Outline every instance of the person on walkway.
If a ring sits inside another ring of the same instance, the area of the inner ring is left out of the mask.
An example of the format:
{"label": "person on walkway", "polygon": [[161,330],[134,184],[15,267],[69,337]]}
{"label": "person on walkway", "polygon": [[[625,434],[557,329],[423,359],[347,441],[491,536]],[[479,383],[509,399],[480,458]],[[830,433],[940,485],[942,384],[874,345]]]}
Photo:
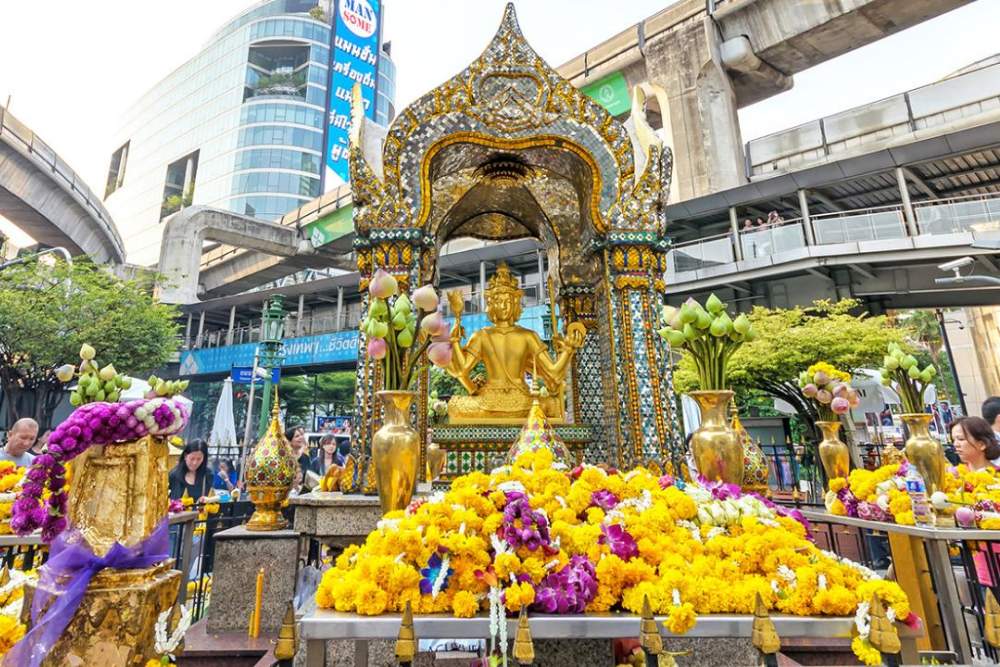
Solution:
{"label": "person on walkway", "polygon": [[750,218],[746,218],[743,224],[742,231],[746,232],[753,231],[754,225]]}
{"label": "person on walkway", "polygon": [[307,450],[308,443],[306,437],[304,428],[300,426],[292,426],[286,429],[285,436],[291,446],[293,456],[297,459],[304,480],[307,471],[313,470],[311,460]]}
{"label": "person on walkway", "polygon": [[7,439],[5,447],[0,453],[0,460],[13,462],[17,467],[29,467],[32,463],[35,456],[29,452],[37,440],[39,428],[38,423],[32,418],[23,418],[16,421],[7,434]]}
{"label": "person on walkway", "polygon": [[320,448],[316,456],[311,459],[311,469],[318,475],[323,476],[329,468],[334,465],[338,465],[336,458],[337,451],[336,438],[333,434],[327,434],[322,437],[320,441]]}
{"label": "person on walkway", "polygon": [[170,499],[180,499],[185,493],[196,502],[200,502],[211,493],[213,475],[208,463],[208,450],[207,443],[200,439],[195,439],[186,443],[178,463],[170,473],[168,478]]}
{"label": "person on walkway", "polygon": [[972,471],[977,471],[996,467],[992,460],[1000,458],[1000,446],[989,423],[985,419],[978,417],[963,417],[956,420],[951,426],[951,433],[955,448],[961,461]]}

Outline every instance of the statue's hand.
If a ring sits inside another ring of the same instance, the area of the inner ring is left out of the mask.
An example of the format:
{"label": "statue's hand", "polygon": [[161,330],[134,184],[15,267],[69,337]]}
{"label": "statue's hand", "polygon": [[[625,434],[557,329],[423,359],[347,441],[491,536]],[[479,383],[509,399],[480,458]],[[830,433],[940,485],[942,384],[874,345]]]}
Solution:
{"label": "statue's hand", "polygon": [[574,322],[568,326],[565,336],[563,337],[564,345],[574,350],[581,348],[584,343],[586,332],[585,326],[578,322]]}
{"label": "statue's hand", "polygon": [[456,323],[453,327],[450,334],[450,341],[454,343],[460,343],[464,335],[464,330],[456,320]]}

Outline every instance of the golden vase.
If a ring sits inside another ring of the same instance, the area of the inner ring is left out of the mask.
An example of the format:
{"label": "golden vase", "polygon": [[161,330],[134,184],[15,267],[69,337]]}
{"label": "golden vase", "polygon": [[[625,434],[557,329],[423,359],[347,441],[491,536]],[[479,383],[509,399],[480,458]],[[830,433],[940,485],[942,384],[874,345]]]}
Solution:
{"label": "golden vase", "polygon": [[283,434],[279,418],[279,410],[277,397],[275,397],[272,413],[272,418],[265,435],[256,445],[248,461],[246,472],[246,480],[248,493],[255,507],[255,511],[245,528],[250,531],[274,531],[286,528],[289,524],[280,511],[288,496],[294,480],[298,463],[291,450],[290,444]]}
{"label": "golden vase", "polygon": [[846,444],[841,441],[839,437],[841,422],[837,421],[817,421],[816,424],[821,430],[823,437],[818,446],[819,455],[828,481],[836,477],[847,478],[849,472],[850,462],[849,450]]}
{"label": "golden vase", "polygon": [[429,483],[439,478],[445,466],[447,453],[445,450],[441,449],[438,443],[432,442],[428,444],[425,455],[427,467],[427,477],[426,481]]}
{"label": "golden vase", "polygon": [[411,501],[417,480],[420,452],[419,435],[410,422],[410,407],[416,393],[409,391],[379,391],[383,406],[383,424],[372,437],[372,456],[374,461],[378,492],[383,513],[404,509]]}
{"label": "golden vase", "polygon": [[909,413],[900,415],[909,430],[909,437],[906,442],[904,450],[906,457],[910,464],[915,465],[924,480],[928,495],[940,489],[941,482],[945,467],[945,458],[943,448],[940,443],[929,435],[929,425],[933,415],[925,413]]}
{"label": "golden vase", "polygon": [[742,485],[744,476],[744,461],[742,444],[728,421],[728,405],[735,393],[729,390],[695,391],[689,393],[699,405],[701,416],[701,425],[693,434],[691,440],[691,450],[699,474],[708,480]]}

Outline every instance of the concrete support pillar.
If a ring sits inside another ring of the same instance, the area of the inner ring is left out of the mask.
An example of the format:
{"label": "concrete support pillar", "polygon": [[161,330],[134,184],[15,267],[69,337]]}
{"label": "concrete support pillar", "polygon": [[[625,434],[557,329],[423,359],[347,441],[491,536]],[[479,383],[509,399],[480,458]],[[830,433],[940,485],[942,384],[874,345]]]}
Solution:
{"label": "concrete support pillar", "polygon": [[913,207],[907,185],[906,176],[903,168],[899,167],[894,169],[903,208],[904,218],[906,225],[908,236],[917,236],[919,232]]}
{"label": "concrete support pillar", "polygon": [[304,311],[304,294],[299,295],[296,325],[297,336],[301,336],[304,335],[303,319]]}
{"label": "concrete support pillar", "polygon": [[802,220],[803,228],[807,245],[815,245],[815,236],[809,211],[807,192],[805,189],[798,189],[798,195],[799,203]]}
{"label": "concrete support pillar", "polygon": [[486,284],[486,265],[485,261],[480,261],[479,271],[480,275],[479,288],[479,292],[480,312],[485,312],[486,308],[485,294]]}
{"label": "concrete support pillar", "polygon": [[191,337],[192,321],[193,317],[192,313],[188,313],[186,325],[185,336],[185,348],[191,348]]}
{"label": "concrete support pillar", "polygon": [[187,159],[185,167],[184,184],[183,183],[182,197],[193,189],[194,173],[195,166],[193,155]]}
{"label": "concrete support pillar", "polygon": [[342,311],[343,313],[343,287],[338,287],[337,292],[336,321],[335,330],[341,330],[343,327]]}
{"label": "concrete support pillar", "polygon": [[734,255],[737,261],[742,261],[744,258],[740,237],[738,217],[736,207],[729,207],[729,214],[732,239],[734,250]]}
{"label": "concrete support pillar", "polygon": [[232,306],[230,310],[228,329],[226,339],[226,345],[232,345],[233,343],[235,318],[236,312],[236,306]]}
{"label": "concrete support pillar", "polygon": [[205,316],[205,312],[204,310],[200,312],[196,343],[196,346],[200,348],[203,342],[203,336]]}
{"label": "concrete support pillar", "polygon": [[[669,122],[674,160],[674,180],[677,184],[677,200],[684,200],[738,186],[747,182],[743,145],[737,113],[736,93],[722,62],[718,30],[710,18],[703,13],[696,13],[645,43],[645,79],[663,88],[669,101]],[[694,10],[699,0],[682,0]]]}
{"label": "concrete support pillar", "polygon": [[539,301],[543,301],[545,290],[545,283],[544,258],[542,250],[536,250],[537,268],[539,276]]}

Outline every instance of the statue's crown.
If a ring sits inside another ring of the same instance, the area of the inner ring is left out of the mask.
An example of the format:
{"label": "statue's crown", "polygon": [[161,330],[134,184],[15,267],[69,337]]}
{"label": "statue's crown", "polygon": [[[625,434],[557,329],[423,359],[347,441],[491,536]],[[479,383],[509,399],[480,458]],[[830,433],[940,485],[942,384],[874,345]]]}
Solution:
{"label": "statue's crown", "polygon": [[506,263],[501,262],[498,267],[495,273],[488,282],[488,286],[486,290],[487,294],[498,292],[504,292],[521,293],[517,278],[511,274]]}

